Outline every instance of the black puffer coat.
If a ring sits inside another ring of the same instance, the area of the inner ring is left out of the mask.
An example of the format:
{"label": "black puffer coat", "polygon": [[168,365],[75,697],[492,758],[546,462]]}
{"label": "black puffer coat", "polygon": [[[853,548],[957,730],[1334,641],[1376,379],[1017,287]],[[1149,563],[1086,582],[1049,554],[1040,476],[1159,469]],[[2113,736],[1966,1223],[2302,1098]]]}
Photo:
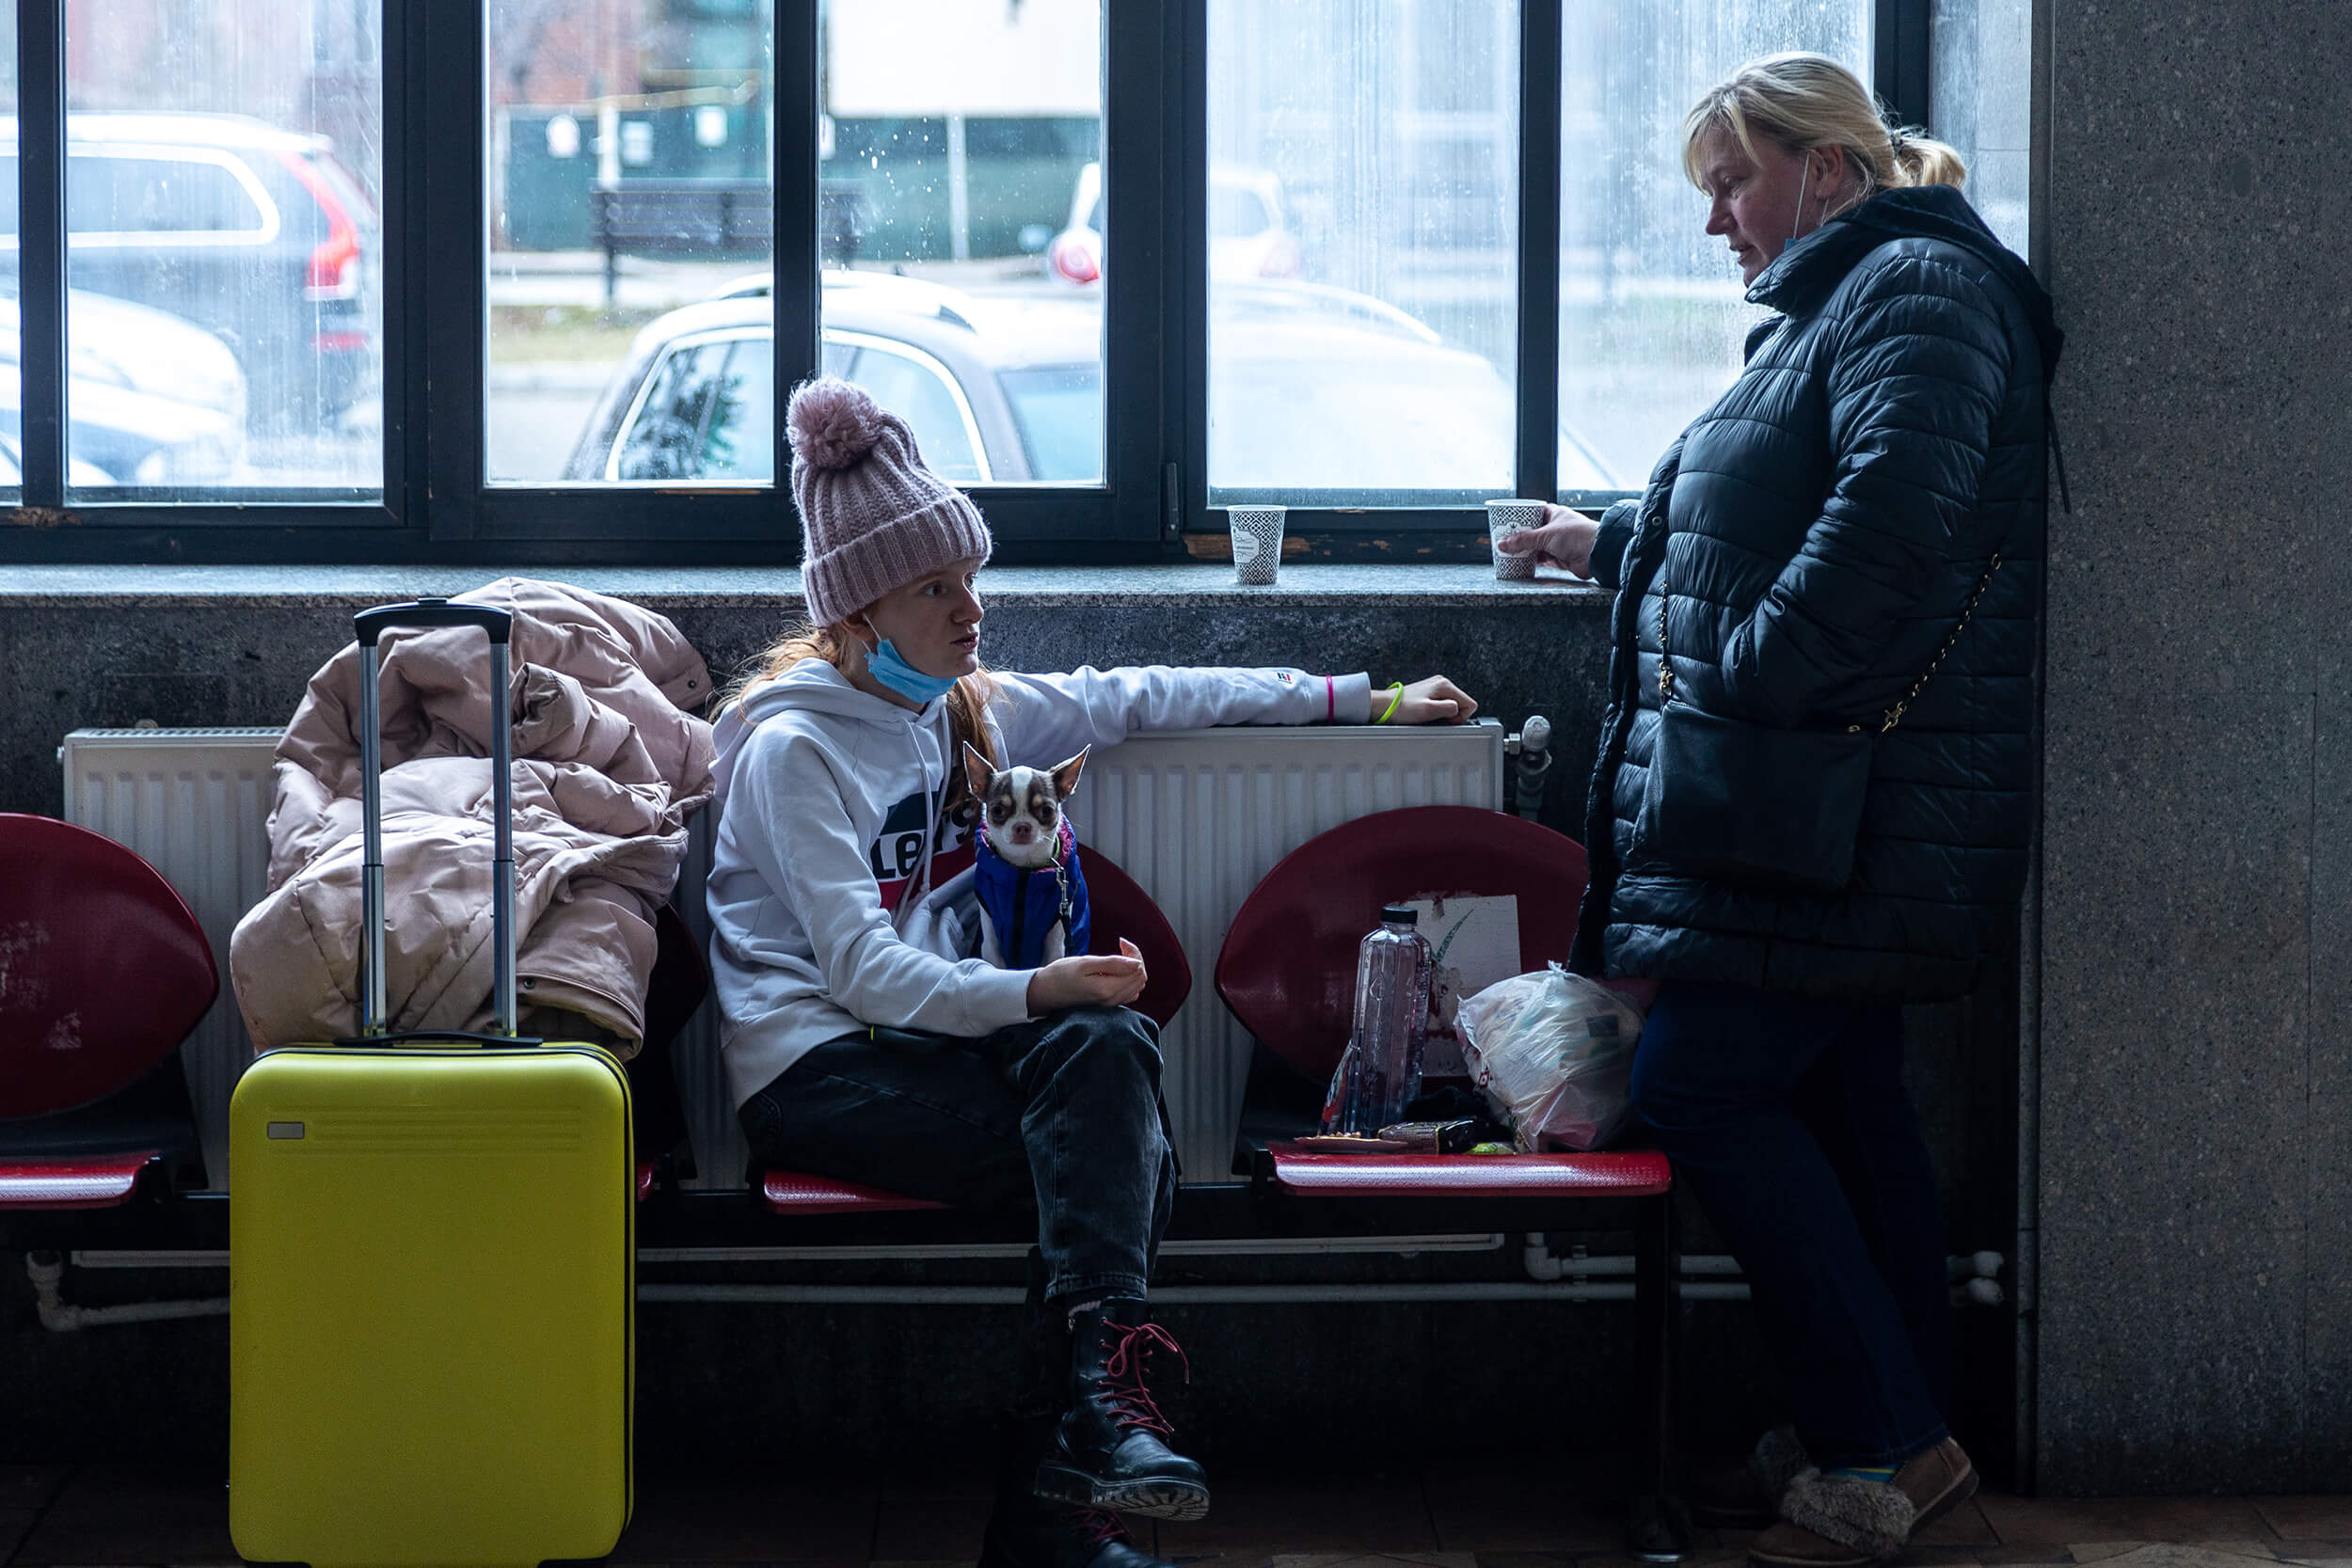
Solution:
{"label": "black puffer coat", "polygon": [[[2013,920],[2031,825],[2033,692],[2045,495],[2046,381],[2061,345],[2046,294],[1953,188],[1923,187],[1883,193],[1792,245],[1757,277],[1747,297],[1782,312],[1751,334],[1745,372],[1667,451],[1642,499],[1612,507],[1594,550],[1595,577],[1615,591],[1610,702],[1586,815],[1592,878],[1577,940],[1576,967],[1587,974],[1719,981],[1816,995],[1915,1002],[1961,996]],[[1894,731],[1877,738],[1852,881],[1832,895],[1686,874],[1646,850],[1640,809],[1656,736],[1661,559],[1677,701],[1781,730],[1868,724],[1903,697],[1950,637],[1996,549],[2002,563],[1954,646]]]}

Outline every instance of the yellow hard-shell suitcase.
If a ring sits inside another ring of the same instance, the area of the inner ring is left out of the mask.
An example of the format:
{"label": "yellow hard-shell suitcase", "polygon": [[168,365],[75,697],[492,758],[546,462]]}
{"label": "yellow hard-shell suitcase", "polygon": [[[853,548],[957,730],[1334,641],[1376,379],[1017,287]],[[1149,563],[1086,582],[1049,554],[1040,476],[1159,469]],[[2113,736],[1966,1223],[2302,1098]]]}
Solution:
{"label": "yellow hard-shell suitcase", "polygon": [[608,1555],[630,1513],[634,1278],[632,1138],[627,1079],[617,1060],[593,1044],[544,1044],[516,1037],[510,805],[504,725],[493,726],[496,789],[496,1036],[388,1035],[380,943],[383,902],[375,705],[376,635],[392,625],[480,625],[492,635],[493,693],[507,690],[508,613],[493,608],[430,600],[367,611],[356,619],[371,665],[361,700],[366,839],[360,1035],[347,1040],[266,1052],[243,1074],[230,1107],[230,1528],[244,1558],[337,1568],[495,1568]]}

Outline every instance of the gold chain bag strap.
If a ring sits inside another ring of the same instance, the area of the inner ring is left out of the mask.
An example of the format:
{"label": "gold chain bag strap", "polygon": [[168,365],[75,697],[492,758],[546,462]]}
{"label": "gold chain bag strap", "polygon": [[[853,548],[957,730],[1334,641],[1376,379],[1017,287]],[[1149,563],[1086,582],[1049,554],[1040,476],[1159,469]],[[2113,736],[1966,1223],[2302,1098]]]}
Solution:
{"label": "gold chain bag strap", "polygon": [[1996,551],[1947,641],[1903,697],[1885,712],[1875,731],[1857,723],[1833,729],[1779,729],[1710,714],[1677,697],[1667,637],[1668,592],[1661,561],[1659,584],[1660,720],[1635,833],[1649,854],[1681,870],[1812,892],[1839,892],[1851,882],[1876,737],[1894,730],[1959,640],[2002,562]]}

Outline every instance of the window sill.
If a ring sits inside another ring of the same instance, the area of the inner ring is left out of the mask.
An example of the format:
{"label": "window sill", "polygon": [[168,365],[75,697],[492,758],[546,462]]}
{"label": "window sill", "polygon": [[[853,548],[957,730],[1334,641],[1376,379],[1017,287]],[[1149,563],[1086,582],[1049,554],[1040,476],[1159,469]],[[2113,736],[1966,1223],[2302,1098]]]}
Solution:
{"label": "window sill", "polygon": [[[230,598],[257,603],[382,602],[425,594],[460,593],[506,574],[557,579],[660,609],[799,599],[800,574],[792,568],[626,567],[524,567],[509,573],[491,567],[19,565],[0,578],[0,608],[200,605]],[[1229,565],[1007,566],[990,568],[980,581],[984,598],[1092,607],[1144,599],[1164,606],[1201,603],[1230,606],[1255,599],[1291,605],[1363,606],[1367,601],[1409,598],[1418,605],[1518,606],[1548,600],[1577,609],[1606,606],[1608,592],[1547,569],[1534,581],[1497,581],[1488,564],[1286,564],[1274,586],[1240,586]]]}

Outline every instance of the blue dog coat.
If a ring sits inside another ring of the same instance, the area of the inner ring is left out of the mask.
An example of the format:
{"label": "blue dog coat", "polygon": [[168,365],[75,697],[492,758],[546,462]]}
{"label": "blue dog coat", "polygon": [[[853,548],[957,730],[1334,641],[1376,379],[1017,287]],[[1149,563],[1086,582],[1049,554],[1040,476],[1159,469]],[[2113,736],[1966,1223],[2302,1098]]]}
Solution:
{"label": "blue dog coat", "polygon": [[1044,937],[1057,921],[1067,919],[1064,956],[1087,954],[1090,929],[1090,911],[1074,835],[1066,818],[1057,831],[1057,863],[1029,872],[1008,863],[994,849],[984,832],[976,834],[975,889],[1009,968],[1027,969],[1042,966]]}

